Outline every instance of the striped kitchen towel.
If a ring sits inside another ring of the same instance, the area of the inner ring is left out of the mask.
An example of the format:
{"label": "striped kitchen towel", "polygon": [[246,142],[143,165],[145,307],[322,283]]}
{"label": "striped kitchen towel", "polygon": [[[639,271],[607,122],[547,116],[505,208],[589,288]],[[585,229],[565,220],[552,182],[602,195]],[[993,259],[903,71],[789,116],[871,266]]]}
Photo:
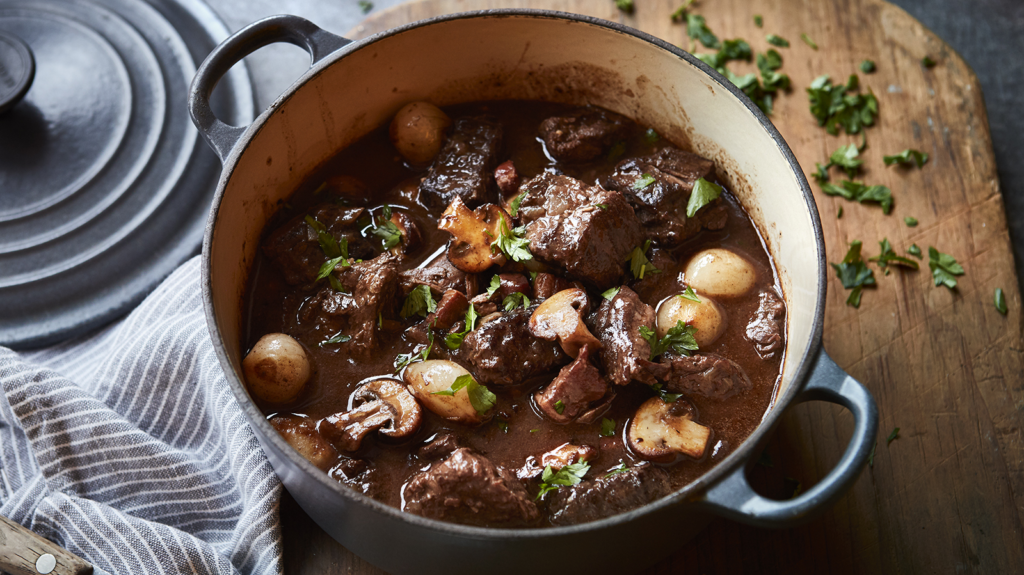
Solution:
{"label": "striped kitchen towel", "polygon": [[205,323],[200,286],[200,259],[196,257],[181,266],[127,317],[97,333],[47,349],[22,354],[0,348],[0,513],[57,543],[92,563],[99,573],[122,574],[275,574],[281,572],[281,538],[278,515],[281,487],[228,386],[215,354]]}

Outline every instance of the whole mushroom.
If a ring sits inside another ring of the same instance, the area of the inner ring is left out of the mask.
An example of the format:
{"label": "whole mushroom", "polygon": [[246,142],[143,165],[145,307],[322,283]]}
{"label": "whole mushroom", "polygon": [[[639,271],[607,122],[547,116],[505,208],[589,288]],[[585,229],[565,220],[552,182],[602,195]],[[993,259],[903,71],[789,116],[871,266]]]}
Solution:
{"label": "whole mushroom", "polygon": [[303,389],[311,374],[310,362],[302,345],[289,335],[281,333],[271,333],[261,337],[242,361],[242,367],[248,389],[260,400],[272,404],[281,404],[289,402],[296,398]]}
{"label": "whole mushroom", "polygon": [[358,450],[365,436],[375,430],[386,437],[397,439],[409,437],[418,429],[422,421],[422,411],[417,401],[402,383],[389,379],[377,379],[364,384],[357,388],[350,397],[352,410],[327,417],[319,422],[318,429],[339,450],[349,452]]}

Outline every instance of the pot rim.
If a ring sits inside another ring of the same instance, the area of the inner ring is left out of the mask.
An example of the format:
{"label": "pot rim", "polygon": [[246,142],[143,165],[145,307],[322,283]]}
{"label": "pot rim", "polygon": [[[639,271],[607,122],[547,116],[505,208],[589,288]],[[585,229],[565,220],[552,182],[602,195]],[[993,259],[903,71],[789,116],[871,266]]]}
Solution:
{"label": "pot rim", "polygon": [[[707,489],[732,473],[739,467],[751,464],[753,451],[765,442],[785,411],[806,385],[821,350],[827,282],[823,233],[819,214],[808,182],[793,152],[767,116],[730,81],[690,53],[645,32],[614,22],[595,17],[553,10],[533,9],[487,9],[436,16],[386,30],[343,46],[310,67],[249,125],[225,159],[204,235],[202,270],[202,286],[204,310],[214,349],[233,393],[250,420],[284,457],[326,488],[339,496],[420,528],[481,540],[502,539],[526,540],[578,534],[593,530],[609,528],[670,506],[688,502],[699,503]],[[521,528],[479,527],[431,519],[408,513],[355,491],[334,480],[299,454],[270,426],[268,419],[250,398],[227,353],[227,347],[215,319],[213,305],[210,249],[225,190],[241,156],[265,125],[267,119],[310,81],[336,62],[350,54],[393,36],[422,27],[463,19],[520,17],[561,20],[590,25],[637,38],[674,55],[705,73],[709,79],[738,99],[756,119],[774,142],[795,174],[809,214],[818,249],[817,266],[818,272],[816,297],[808,346],[797,364],[792,382],[782,395],[776,396],[758,426],[733,452],[707,472],[675,492],[630,511],[590,522],[566,526]]]}

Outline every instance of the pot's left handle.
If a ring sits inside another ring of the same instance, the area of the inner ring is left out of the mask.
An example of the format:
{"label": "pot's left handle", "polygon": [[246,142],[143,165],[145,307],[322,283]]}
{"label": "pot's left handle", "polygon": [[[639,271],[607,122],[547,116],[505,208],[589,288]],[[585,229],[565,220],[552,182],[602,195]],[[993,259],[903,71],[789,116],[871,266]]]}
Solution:
{"label": "pot's left handle", "polygon": [[352,41],[323,30],[307,20],[294,15],[277,15],[260,20],[238,31],[215,48],[200,66],[191,84],[187,102],[190,115],[196,126],[223,163],[248,127],[231,126],[219,120],[213,113],[209,100],[213,90],[219,81],[233,66],[258,49],[277,42],[287,42],[306,50],[311,56],[311,67],[328,55]]}

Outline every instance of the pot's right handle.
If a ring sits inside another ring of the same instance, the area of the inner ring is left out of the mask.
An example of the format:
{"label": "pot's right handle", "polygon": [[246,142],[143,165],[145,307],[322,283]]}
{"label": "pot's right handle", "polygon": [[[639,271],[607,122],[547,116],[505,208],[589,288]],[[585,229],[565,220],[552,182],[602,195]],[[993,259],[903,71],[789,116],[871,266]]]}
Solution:
{"label": "pot's right handle", "polygon": [[857,478],[875,444],[878,424],[878,410],[873,398],[865,387],[842,370],[822,349],[818,357],[807,384],[798,397],[797,402],[816,400],[836,403],[850,410],[854,415],[855,429],[847,449],[834,469],[814,486],[792,500],[779,501],[767,498],[755,493],[746,477],[747,465],[741,466],[706,492],[703,503],[711,508],[711,512],[745,523],[767,527],[785,527],[794,525],[811,518],[815,513],[824,509],[847,490]]}
{"label": "pot's right handle", "polygon": [[277,15],[260,20],[238,31],[215,48],[200,66],[190,86],[187,105],[194,124],[224,164],[230,152],[247,128],[228,125],[216,118],[210,106],[209,99],[218,82],[233,66],[258,49],[277,42],[287,42],[306,50],[311,56],[311,67],[328,55],[352,41],[323,30],[304,18],[290,15]]}

